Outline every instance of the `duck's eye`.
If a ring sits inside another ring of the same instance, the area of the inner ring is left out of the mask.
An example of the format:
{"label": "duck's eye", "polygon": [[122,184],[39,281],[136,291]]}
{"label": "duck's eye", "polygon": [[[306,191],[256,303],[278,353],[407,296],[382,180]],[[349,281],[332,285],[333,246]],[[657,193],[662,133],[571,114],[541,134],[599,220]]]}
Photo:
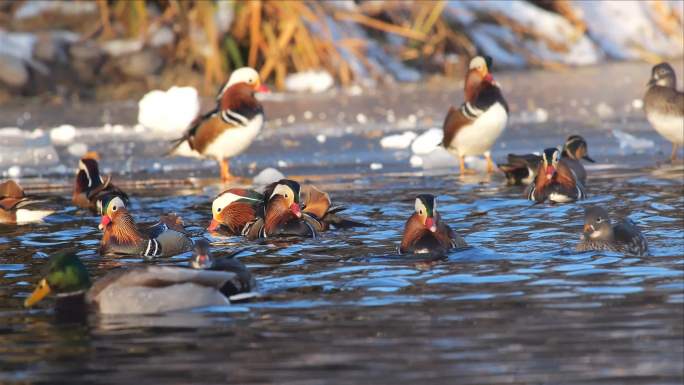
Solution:
{"label": "duck's eye", "polygon": [[596,220],[596,223],[602,223],[604,219],[602,217],[598,217]]}
{"label": "duck's eye", "polygon": [[421,210],[423,209],[419,210],[419,214],[422,215],[423,215],[423,210]]}
{"label": "duck's eye", "polygon": [[117,211],[118,207],[115,205],[113,206],[112,207],[112,211]]}
{"label": "duck's eye", "polygon": [[248,83],[253,83],[254,81],[251,77],[249,80],[248,78]]}
{"label": "duck's eye", "polygon": [[285,193],[284,196],[286,198],[288,198],[289,197],[287,193]]}
{"label": "duck's eye", "polygon": [[220,207],[216,209],[217,213],[220,213],[222,211],[222,207],[221,209]]}

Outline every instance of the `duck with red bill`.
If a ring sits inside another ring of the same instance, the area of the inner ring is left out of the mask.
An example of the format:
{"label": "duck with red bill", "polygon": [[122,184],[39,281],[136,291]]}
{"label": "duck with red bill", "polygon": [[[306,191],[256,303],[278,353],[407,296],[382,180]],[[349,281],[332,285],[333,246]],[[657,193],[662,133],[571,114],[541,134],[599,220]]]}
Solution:
{"label": "duck with red bill", "polygon": [[436,198],[430,194],[420,194],[416,198],[414,207],[415,211],[406,223],[401,244],[399,249],[401,253],[422,253],[443,254],[454,248],[462,248],[467,246],[466,242],[445,223],[442,221],[440,216],[436,209]]}

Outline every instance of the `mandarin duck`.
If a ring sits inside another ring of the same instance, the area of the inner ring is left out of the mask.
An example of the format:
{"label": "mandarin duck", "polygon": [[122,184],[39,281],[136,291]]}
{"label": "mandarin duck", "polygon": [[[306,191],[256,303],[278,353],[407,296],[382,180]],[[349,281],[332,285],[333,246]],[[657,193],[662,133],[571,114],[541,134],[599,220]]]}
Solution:
{"label": "mandarin duck", "polygon": [[454,248],[463,248],[468,246],[465,240],[452,230],[447,224],[442,221],[440,216],[436,209],[436,198],[430,194],[421,194],[416,197],[415,204],[415,211],[406,222],[401,244],[399,249],[400,253],[437,253],[442,254]]}
{"label": "mandarin duck", "polygon": [[45,201],[33,197],[27,196],[19,184],[12,180],[8,180],[0,184],[0,224],[15,225],[20,225],[38,222],[42,222],[45,217],[53,213],[55,210],[41,210],[31,208]]}
{"label": "mandarin duck", "polygon": [[41,279],[33,292],[24,302],[25,307],[32,307],[52,292],[57,295],[56,309],[64,308],[68,305],[80,304],[84,310],[93,310],[103,314],[150,314],[192,309],[201,307],[230,305],[229,300],[220,290],[228,285],[241,286],[237,274],[230,272],[193,269],[169,266],[149,266],[130,268],[123,268],[110,272],[92,285],[87,269],[77,256],[64,252],[50,259],[46,275]]}
{"label": "mandarin duck", "polygon": [[111,177],[107,177],[105,180],[101,177],[98,164],[98,158],[97,154],[91,153],[80,159],[79,166],[74,183],[72,198],[72,203],[76,206],[82,208],[89,209],[95,212],[98,211],[96,205],[98,200],[105,194],[115,195],[120,197],[128,205],[129,199],[127,194],[111,183]]}
{"label": "mandarin duck", "polygon": [[633,222],[627,218],[616,224],[612,224],[610,217],[606,210],[602,208],[594,206],[590,206],[585,209],[585,217],[583,233],[580,238],[580,242],[575,249],[578,251],[601,250],[609,250],[629,255],[642,256],[648,254],[648,245],[646,240]]}
{"label": "mandarin duck", "polygon": [[322,228],[323,224],[317,219],[307,214],[302,214],[301,205],[300,186],[298,182],[287,179],[282,179],[267,186],[263,193],[265,201],[264,216],[249,224],[243,232],[248,239],[266,238],[280,236],[295,236],[317,238],[316,228]]}
{"label": "mandarin duck", "polygon": [[195,119],[184,136],[174,141],[174,145],[170,152],[171,155],[214,158],[219,162],[221,179],[225,182],[232,179],[229,166],[229,159],[245,151],[250,145],[259,133],[264,123],[264,114],[262,105],[255,97],[255,92],[261,92],[268,89],[261,84],[259,74],[253,69],[246,66],[233,72],[228,81],[218,94],[218,104],[214,109]]}
{"label": "mandarin duck", "polygon": [[309,221],[311,225],[318,226],[314,228],[319,232],[328,230],[330,227],[337,228],[366,227],[369,226],[363,223],[347,219],[337,214],[346,209],[344,206],[333,206],[329,194],[320,190],[316,187],[312,185],[305,185],[301,187],[302,212],[307,216],[312,217],[317,221]]}
{"label": "mandarin duck", "polygon": [[264,216],[264,208],[265,202],[262,194],[252,190],[236,188],[232,188],[225,191],[218,195],[212,202],[212,220],[207,230],[212,231],[223,230],[229,234],[234,235],[244,235],[245,229],[259,218]]}
{"label": "mandarin duck", "polygon": [[[542,160],[542,156],[534,154],[526,154],[522,155],[512,154],[508,154],[507,163],[498,165],[499,169],[503,171],[509,185],[526,185],[530,183],[535,179],[537,170]],[[586,182],[586,172],[583,166],[580,162],[581,159],[594,163],[594,160],[588,156],[588,149],[587,142],[579,135],[571,135],[566,140],[561,154],[561,158],[566,159],[567,163],[575,172],[582,183]]]}
{"label": "mandarin duck", "polygon": [[535,180],[526,188],[525,195],[527,199],[540,203],[548,200],[555,203],[565,203],[573,201],[585,199],[586,197],[584,186],[578,179],[575,173],[566,160],[560,158],[561,151],[556,148],[546,148],[542,155],[542,160],[539,165],[536,174]]}
{"label": "mandarin duck", "polygon": [[145,258],[165,257],[176,255],[191,250],[192,242],[185,232],[181,218],[173,214],[161,216],[158,223],[143,228],[139,228],[126,208],[125,204],[119,196],[106,196],[101,202],[102,217],[99,227],[104,233],[100,243],[100,254],[113,254],[141,256]]}
{"label": "mandarin duck", "polygon": [[236,274],[238,286],[235,286],[235,281],[229,281],[225,287],[221,288],[221,292],[233,301],[235,300],[237,295],[251,292],[256,289],[256,281],[245,265],[235,257],[245,249],[238,250],[218,258],[214,258],[209,250],[210,244],[206,239],[202,238],[195,241],[193,247],[193,256],[191,260],[191,266],[196,269],[231,272]]}
{"label": "mandarin duck", "polygon": [[466,75],[464,90],[464,103],[458,108],[450,107],[443,124],[443,138],[442,145],[450,152],[459,158],[461,174],[472,173],[472,170],[467,170],[465,166],[465,156],[485,154],[487,162],[487,172],[491,173],[494,169],[490,149],[504,130],[508,119],[508,106],[499,86],[494,80],[488,68],[491,64],[491,57],[476,56],[469,62],[469,69]]}
{"label": "mandarin duck", "polygon": [[670,64],[664,62],[657,65],[652,68],[651,78],[647,84],[648,88],[644,97],[644,108],[647,119],[656,131],[665,138],[672,143],[672,151],[671,158],[673,162],[677,159],[677,148],[684,145],[684,92],[676,90],[676,75],[674,70]]}

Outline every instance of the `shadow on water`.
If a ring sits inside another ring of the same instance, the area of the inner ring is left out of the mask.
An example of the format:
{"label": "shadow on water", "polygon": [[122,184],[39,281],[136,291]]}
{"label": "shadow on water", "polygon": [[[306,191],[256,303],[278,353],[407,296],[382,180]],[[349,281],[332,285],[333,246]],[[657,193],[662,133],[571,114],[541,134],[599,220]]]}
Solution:
{"label": "shadow on water", "polygon": [[[372,224],[367,228],[326,232],[318,240],[261,242],[204,234],[214,190],[186,188],[182,190],[134,190],[131,210],[138,221],[149,221],[168,210],[181,214],[194,236],[209,235],[217,256],[243,246],[249,250],[239,256],[257,276],[262,297],[251,302],[174,314],[118,317],[90,315],[83,319],[64,319],[49,306],[26,312],[20,307],[50,255],[64,247],[73,247],[96,278],[123,264],[145,263],[139,258],[98,257],[98,217],[69,208],[66,194],[53,202],[56,207],[68,206],[43,224],[0,229],[0,382],[105,383],[152,379],[168,382],[322,384],[334,373],[336,383],[548,383],[676,383],[682,380],[684,296],[684,204],[680,171],[645,170],[635,173],[613,168],[592,174],[590,200],[576,204],[530,206],[519,188],[503,187],[498,179],[468,185],[450,176],[381,175],[357,179],[321,178],[316,184],[331,191],[334,201],[348,206],[347,215]],[[404,223],[413,208],[413,197],[427,186],[438,197],[440,214],[471,246],[442,257],[396,254]],[[644,257],[573,251],[582,226],[583,205],[600,203],[616,216],[630,215],[649,240],[652,255]],[[188,253],[156,263],[187,266]]]}

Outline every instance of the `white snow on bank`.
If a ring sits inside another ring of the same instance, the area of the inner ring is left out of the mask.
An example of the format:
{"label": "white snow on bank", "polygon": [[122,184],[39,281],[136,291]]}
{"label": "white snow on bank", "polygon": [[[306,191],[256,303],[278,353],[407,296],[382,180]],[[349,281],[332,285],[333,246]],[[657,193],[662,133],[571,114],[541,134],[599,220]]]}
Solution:
{"label": "white snow on bank", "polygon": [[654,142],[648,139],[642,138],[637,137],[622,131],[616,130],[612,130],[613,136],[618,140],[621,150],[630,150],[638,152],[642,152],[655,146]]}
{"label": "white snow on bank", "polygon": [[65,124],[50,130],[50,139],[54,145],[67,145],[73,141],[76,136],[76,129],[74,126]]}
{"label": "white snow on bank", "polygon": [[580,14],[582,19],[586,24],[590,35],[609,56],[618,59],[642,59],[645,52],[655,53],[667,57],[678,57],[684,54],[684,46],[682,42],[681,29],[667,32],[662,30],[659,24],[666,25],[663,19],[668,17],[656,11],[658,6],[666,11],[673,11],[679,13],[680,19],[683,7],[681,1],[656,2],[638,1],[576,1],[568,4]]}
{"label": "white snow on bank", "polygon": [[278,170],[274,168],[266,168],[257,174],[253,179],[253,184],[261,186],[263,185],[267,185],[285,178],[284,174]]}
{"label": "white snow on bank", "polygon": [[140,124],[157,132],[178,135],[184,132],[198,115],[200,108],[200,103],[197,90],[193,87],[177,87],[173,86],[167,91],[155,90],[147,93],[139,102],[138,120]]}
{"label": "white snow on bank", "polygon": [[443,130],[439,128],[431,128],[426,131],[420,135],[415,139],[411,145],[411,149],[414,154],[421,155],[430,153],[440,146],[443,136]]}
{"label": "white snow on bank", "polygon": [[327,90],[334,85],[334,78],[326,71],[317,71],[311,70],[288,75],[285,79],[285,87],[287,91],[296,92],[306,92],[319,93]]}
{"label": "white snow on bank", "polygon": [[382,138],[380,142],[381,147],[385,148],[396,149],[405,149],[409,147],[413,141],[417,136],[417,134],[411,131],[407,131],[403,133],[396,135],[390,135]]}

